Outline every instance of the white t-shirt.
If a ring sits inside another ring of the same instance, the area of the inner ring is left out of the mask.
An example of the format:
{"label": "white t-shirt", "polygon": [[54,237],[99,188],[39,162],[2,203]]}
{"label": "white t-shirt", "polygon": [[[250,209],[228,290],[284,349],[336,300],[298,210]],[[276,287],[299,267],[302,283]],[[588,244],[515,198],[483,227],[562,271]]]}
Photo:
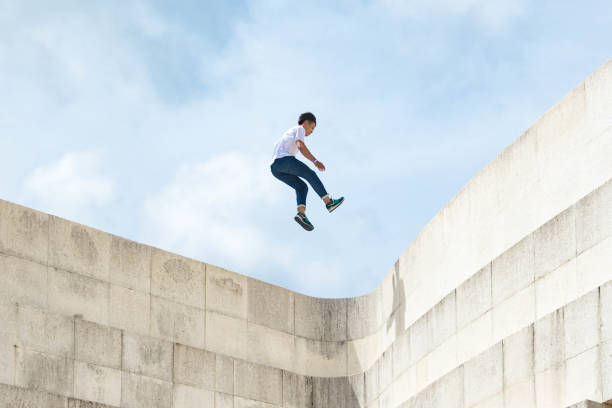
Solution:
{"label": "white t-shirt", "polygon": [[279,141],[275,144],[273,153],[272,162],[276,159],[288,156],[295,156],[298,150],[297,145],[298,140],[304,141],[305,135],[305,129],[300,125],[291,128],[285,132]]}

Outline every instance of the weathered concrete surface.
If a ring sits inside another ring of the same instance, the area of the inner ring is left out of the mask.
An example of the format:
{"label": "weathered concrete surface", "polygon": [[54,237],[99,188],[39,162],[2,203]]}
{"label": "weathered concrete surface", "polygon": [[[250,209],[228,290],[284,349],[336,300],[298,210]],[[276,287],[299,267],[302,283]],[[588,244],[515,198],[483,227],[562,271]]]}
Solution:
{"label": "weathered concrete surface", "polygon": [[426,226],[373,292],[352,299],[322,299],[309,297],[214,266],[108,234],[76,223],[0,200],[0,406],[125,407],[348,407],[544,407],[561,408],[591,400],[586,406],[612,400],[612,157],[612,61],[581,84],[482,171]]}

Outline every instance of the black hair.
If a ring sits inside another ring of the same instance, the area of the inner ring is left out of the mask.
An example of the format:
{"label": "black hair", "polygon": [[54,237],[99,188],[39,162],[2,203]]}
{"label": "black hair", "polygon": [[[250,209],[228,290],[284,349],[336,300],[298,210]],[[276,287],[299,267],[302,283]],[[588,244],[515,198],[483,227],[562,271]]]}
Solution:
{"label": "black hair", "polygon": [[300,115],[298,121],[298,125],[300,125],[305,121],[310,121],[316,124],[316,119],[315,115],[310,112],[305,112]]}

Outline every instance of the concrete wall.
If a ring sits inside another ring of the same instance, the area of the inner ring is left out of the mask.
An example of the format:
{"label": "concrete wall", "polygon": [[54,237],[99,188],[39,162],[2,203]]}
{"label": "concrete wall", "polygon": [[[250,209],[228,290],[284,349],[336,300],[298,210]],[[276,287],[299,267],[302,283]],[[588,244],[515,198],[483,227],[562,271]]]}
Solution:
{"label": "concrete wall", "polygon": [[611,301],[612,208],[612,62],[602,67],[543,117],[468,184],[422,231],[373,293],[347,299],[312,298],[211,265],[154,248],[8,202],[0,201],[0,385],[0,406],[80,406],[88,400],[114,407],[338,407],[459,406],[463,407],[508,406],[562,407],[588,399],[600,403],[612,399]]}

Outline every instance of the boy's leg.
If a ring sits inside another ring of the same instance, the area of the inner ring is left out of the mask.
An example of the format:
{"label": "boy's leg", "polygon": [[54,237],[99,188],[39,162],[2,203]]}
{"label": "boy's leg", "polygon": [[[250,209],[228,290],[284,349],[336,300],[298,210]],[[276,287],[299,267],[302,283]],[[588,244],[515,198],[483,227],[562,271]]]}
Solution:
{"label": "boy's leg", "polygon": [[329,195],[326,190],[323,184],[314,170],[313,170],[304,163],[296,159],[290,161],[291,162],[287,172],[296,176],[304,178],[312,186],[315,191],[326,203],[329,199]]}
{"label": "boy's leg", "polygon": [[298,211],[301,213],[305,212],[307,192],[308,192],[308,186],[298,177],[294,175],[275,171],[272,172],[275,177],[291,187],[296,191],[296,199],[298,207]]}

